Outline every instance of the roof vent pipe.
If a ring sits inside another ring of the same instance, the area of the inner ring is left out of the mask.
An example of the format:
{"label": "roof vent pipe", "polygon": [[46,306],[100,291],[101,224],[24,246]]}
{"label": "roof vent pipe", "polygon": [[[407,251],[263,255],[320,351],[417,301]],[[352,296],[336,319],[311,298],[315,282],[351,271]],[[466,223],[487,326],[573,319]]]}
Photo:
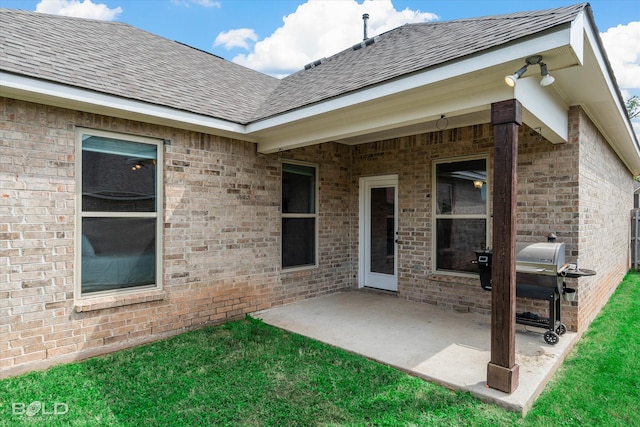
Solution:
{"label": "roof vent pipe", "polygon": [[364,31],[364,36],[363,41],[366,41],[368,38],[367,29],[367,25],[369,17],[369,15],[370,14],[366,13],[362,15]]}

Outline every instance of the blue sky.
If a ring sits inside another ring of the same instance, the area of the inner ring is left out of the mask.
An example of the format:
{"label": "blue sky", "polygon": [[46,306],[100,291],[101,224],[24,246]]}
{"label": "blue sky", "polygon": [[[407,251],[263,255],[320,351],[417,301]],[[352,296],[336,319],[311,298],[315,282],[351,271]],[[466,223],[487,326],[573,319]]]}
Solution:
{"label": "blue sky", "polygon": [[[301,69],[305,64],[336,53],[360,41],[363,35],[362,13],[369,13],[369,37],[410,22],[439,21],[531,10],[539,10],[575,4],[579,0],[539,0],[535,1],[509,0],[170,0],[0,0],[2,7],[89,18],[121,21],[161,36],[187,44],[256,70],[276,76],[283,76]],[[594,16],[623,96],[640,95],[640,0],[590,0]],[[640,135],[640,122],[633,124]]]}

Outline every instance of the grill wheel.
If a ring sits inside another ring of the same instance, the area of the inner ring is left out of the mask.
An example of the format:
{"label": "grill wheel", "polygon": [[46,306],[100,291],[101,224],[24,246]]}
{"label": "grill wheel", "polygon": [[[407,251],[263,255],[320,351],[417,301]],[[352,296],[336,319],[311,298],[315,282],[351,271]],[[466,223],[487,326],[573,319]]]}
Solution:
{"label": "grill wheel", "polygon": [[[544,334],[544,339],[546,343],[553,345],[557,344],[559,340],[559,335],[556,333],[552,331],[546,331]],[[560,329],[560,327],[557,328]]]}

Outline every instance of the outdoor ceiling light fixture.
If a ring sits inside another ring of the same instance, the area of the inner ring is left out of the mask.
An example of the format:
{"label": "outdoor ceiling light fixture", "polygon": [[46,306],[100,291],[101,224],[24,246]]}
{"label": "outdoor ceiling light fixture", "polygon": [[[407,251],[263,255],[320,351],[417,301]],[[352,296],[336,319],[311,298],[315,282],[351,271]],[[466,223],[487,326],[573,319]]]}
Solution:
{"label": "outdoor ceiling light fixture", "polygon": [[525,59],[526,64],[515,72],[514,74],[505,76],[505,83],[511,87],[514,87],[516,83],[516,80],[520,78],[527,70],[530,65],[539,64],[542,78],[539,85],[543,86],[547,86],[553,83],[556,80],[549,73],[547,66],[542,60],[542,55],[534,55],[529,57]]}
{"label": "outdoor ceiling light fixture", "polygon": [[550,75],[546,64],[542,62],[539,62],[540,66],[541,72],[542,77],[540,81],[540,86],[547,86],[551,84],[555,81],[554,77]]}

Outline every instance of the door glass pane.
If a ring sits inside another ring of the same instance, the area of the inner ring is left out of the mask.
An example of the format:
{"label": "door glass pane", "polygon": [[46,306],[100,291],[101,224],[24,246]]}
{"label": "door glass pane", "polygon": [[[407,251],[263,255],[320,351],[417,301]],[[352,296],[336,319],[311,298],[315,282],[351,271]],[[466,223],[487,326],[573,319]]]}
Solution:
{"label": "door glass pane", "polygon": [[371,215],[370,240],[370,256],[371,272],[387,274],[393,275],[395,262],[394,228],[395,220],[395,187],[387,187],[385,188],[372,188],[370,197],[371,203],[370,209]]}
{"label": "door glass pane", "polygon": [[92,292],[156,284],[156,218],[82,218],[82,262],[81,271],[82,293]]}
{"label": "door glass pane", "polygon": [[478,159],[451,163],[444,163],[436,165],[437,183],[437,214],[467,215],[474,214],[486,214],[486,192],[487,188],[486,179],[486,159]]}
{"label": "door glass pane", "polygon": [[470,262],[475,259],[475,251],[486,249],[486,219],[439,219],[436,221],[437,229],[437,240],[438,244],[436,265],[438,270],[461,271],[466,272],[477,273],[477,266]]}

